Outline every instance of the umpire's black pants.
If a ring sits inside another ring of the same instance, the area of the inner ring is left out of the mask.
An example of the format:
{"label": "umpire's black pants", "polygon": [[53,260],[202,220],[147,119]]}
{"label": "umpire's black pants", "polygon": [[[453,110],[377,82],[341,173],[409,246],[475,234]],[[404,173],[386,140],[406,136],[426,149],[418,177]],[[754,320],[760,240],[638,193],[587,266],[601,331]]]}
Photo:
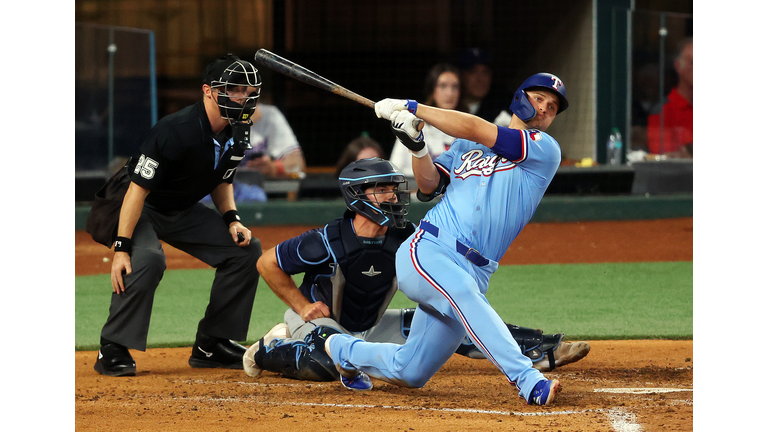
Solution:
{"label": "umpire's black pants", "polygon": [[165,255],[161,246],[160,239],[197,258],[216,269],[209,302],[204,316],[199,323],[197,331],[208,336],[244,341],[247,337],[248,327],[258,282],[259,275],[256,269],[256,263],[262,252],[260,241],[253,237],[248,247],[241,247],[235,244],[221,215],[215,210],[199,203],[186,210],[170,214],[158,212],[146,203],[132,236],[131,273],[124,276],[125,292],[121,294],[112,294],[109,316],[101,332],[101,337],[133,349],[145,351],[154,295],[166,268]]}

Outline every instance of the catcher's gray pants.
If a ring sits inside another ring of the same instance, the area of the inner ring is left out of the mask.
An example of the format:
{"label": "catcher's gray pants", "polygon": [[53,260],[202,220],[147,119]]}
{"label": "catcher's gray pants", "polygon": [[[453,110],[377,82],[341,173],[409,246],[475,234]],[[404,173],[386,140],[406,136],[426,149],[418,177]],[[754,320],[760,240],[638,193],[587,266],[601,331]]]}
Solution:
{"label": "catcher's gray pants", "polygon": [[131,274],[124,275],[125,292],[121,294],[112,294],[109,317],[101,332],[102,338],[141,351],[145,351],[154,295],[166,268],[161,240],[197,258],[216,269],[209,302],[204,316],[199,323],[198,332],[215,337],[244,341],[247,337],[248,327],[259,277],[255,264],[262,253],[260,241],[252,237],[249,247],[241,247],[235,244],[222,217],[219,212],[200,203],[196,204],[190,208],[173,214],[160,213],[146,203],[132,237]]}
{"label": "catcher's gray pants", "polygon": [[370,342],[389,342],[399,344],[404,344],[407,338],[403,335],[402,320],[403,309],[387,309],[377,324],[373,327],[363,332],[355,333],[348,331],[332,318],[322,318],[316,319],[306,322],[292,309],[288,309],[284,315],[284,321],[287,325],[291,339],[297,339],[302,340],[318,326],[323,325],[334,328],[346,334],[352,335]]}

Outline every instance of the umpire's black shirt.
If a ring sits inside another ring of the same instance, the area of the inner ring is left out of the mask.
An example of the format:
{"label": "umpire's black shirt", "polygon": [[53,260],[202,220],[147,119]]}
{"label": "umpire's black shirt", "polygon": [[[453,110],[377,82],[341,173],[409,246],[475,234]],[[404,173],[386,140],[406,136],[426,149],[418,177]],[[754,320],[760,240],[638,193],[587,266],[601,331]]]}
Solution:
{"label": "umpire's black shirt", "polygon": [[161,119],[152,129],[132,161],[131,181],[151,191],[145,201],[150,205],[161,212],[172,212],[188,208],[210,193],[220,184],[224,182],[232,183],[237,165],[243,160],[244,150],[238,146],[233,146],[232,131],[229,125],[218,135],[214,134],[207,116],[202,100]]}

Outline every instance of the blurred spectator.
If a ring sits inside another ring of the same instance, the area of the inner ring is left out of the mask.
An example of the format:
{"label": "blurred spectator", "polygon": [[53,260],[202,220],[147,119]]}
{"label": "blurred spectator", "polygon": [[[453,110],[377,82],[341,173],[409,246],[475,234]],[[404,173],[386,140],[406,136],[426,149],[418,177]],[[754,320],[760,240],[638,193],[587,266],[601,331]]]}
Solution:
{"label": "blurred spectator", "polygon": [[335,174],[335,178],[337,178],[343,169],[353,161],[368,158],[375,157],[384,158],[384,153],[382,148],[378,142],[371,138],[364,132],[360,137],[356,138],[349,142],[343,151],[336,165]]}
{"label": "blurred spectator", "polygon": [[[465,107],[460,100],[460,72],[455,66],[445,63],[440,63],[430,68],[425,81],[425,105],[434,106],[445,109],[467,111]],[[455,139],[432,126],[425,123],[422,131],[430,154],[433,159],[449,148]],[[399,141],[395,140],[390,160],[407,177],[413,177],[411,152]]]}
{"label": "blurred spectator", "polygon": [[648,152],[647,132],[648,118],[651,114],[660,112],[663,101],[659,101],[659,66],[658,62],[649,62],[637,68],[633,75],[632,114],[632,129],[631,150],[641,150],[646,153]]}
{"label": "blurred spectator", "polygon": [[251,129],[250,141],[253,148],[246,152],[244,168],[258,171],[268,178],[302,178],[305,171],[306,165],[302,150],[292,129],[284,116],[276,106],[259,103],[252,119],[254,123]]}
{"label": "blurred spectator", "polygon": [[487,52],[479,48],[470,48],[460,55],[457,64],[461,72],[460,77],[462,85],[462,102],[467,108],[468,112],[498,125],[507,126],[512,117],[508,110],[512,97],[504,98],[504,92],[495,91],[491,92],[493,84],[493,72],[491,66],[491,57]]}
{"label": "blurred spectator", "polygon": [[666,155],[670,157],[685,158],[692,158],[693,148],[693,38],[685,38],[680,41],[674,63],[674,67],[678,77],[678,84],[667,96],[667,102],[662,106],[661,113],[652,114],[648,118],[648,146],[650,153]]}
{"label": "blurred spectator", "polygon": [[[260,202],[267,201],[267,195],[263,188],[265,179],[287,179],[304,178],[306,166],[303,153],[295,135],[287,120],[277,107],[260,102],[251,118],[254,123],[250,130],[250,143],[253,148],[245,152],[244,161],[240,164],[233,182],[234,196],[236,203],[252,201]],[[211,203],[210,195],[202,199],[202,203]]]}

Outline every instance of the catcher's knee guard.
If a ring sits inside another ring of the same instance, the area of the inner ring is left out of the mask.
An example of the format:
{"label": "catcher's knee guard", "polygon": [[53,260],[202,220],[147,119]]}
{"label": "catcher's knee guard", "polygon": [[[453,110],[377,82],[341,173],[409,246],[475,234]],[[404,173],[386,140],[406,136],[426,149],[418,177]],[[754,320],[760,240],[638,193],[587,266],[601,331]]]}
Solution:
{"label": "catcher's knee guard", "polygon": [[297,379],[303,380],[320,381],[334,381],[339,379],[339,374],[335,367],[334,363],[324,350],[316,349],[303,351],[298,362],[298,372]]}
{"label": "catcher's knee guard", "polygon": [[262,346],[255,356],[255,361],[258,367],[264,370],[279,373],[288,378],[315,381],[333,381],[339,379],[339,375],[332,360],[326,353],[324,349],[324,344],[327,337],[340,331],[327,326],[320,326],[314,330],[303,340],[284,340],[276,339],[268,346]]}
{"label": "catcher's knee guard", "polygon": [[298,361],[299,371],[299,379],[318,381],[333,381],[339,379],[339,374],[332,359],[327,354],[324,347],[328,337],[341,332],[333,327],[322,325],[316,328],[309,334],[305,338],[304,342],[307,348]]}

